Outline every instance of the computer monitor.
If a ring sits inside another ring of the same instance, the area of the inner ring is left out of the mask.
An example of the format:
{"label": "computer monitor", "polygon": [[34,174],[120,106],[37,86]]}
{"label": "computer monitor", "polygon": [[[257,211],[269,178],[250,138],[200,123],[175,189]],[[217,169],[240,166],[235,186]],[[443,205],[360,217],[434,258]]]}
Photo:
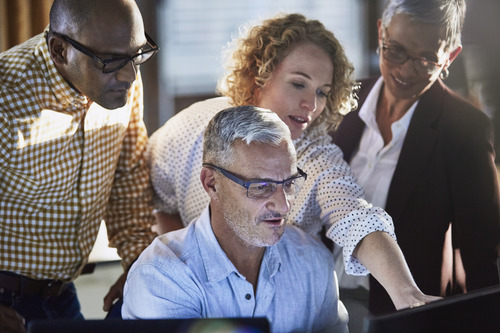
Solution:
{"label": "computer monitor", "polygon": [[102,320],[37,320],[33,321],[28,324],[28,333],[86,333],[90,332],[95,333],[145,333],[165,332],[180,333],[210,333],[214,332],[237,333],[270,333],[270,324],[266,318],[218,318],[206,319],[170,319],[136,320],[106,319]]}
{"label": "computer monitor", "polygon": [[460,332],[475,333],[500,332],[500,285],[492,287],[473,291],[466,294],[452,296],[418,307],[401,310],[391,314],[376,316],[372,316],[365,318],[363,329],[364,333],[422,333],[437,332],[442,333],[451,332],[455,333]]}

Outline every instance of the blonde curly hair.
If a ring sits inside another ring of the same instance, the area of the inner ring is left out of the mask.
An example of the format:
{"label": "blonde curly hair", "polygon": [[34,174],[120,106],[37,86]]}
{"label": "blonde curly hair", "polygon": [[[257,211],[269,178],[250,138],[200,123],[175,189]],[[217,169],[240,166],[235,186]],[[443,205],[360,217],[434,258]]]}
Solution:
{"label": "blonde curly hair", "polygon": [[219,82],[218,87],[218,92],[232,99],[233,105],[248,105],[255,104],[254,95],[255,91],[265,85],[280,62],[289,54],[293,47],[299,43],[308,41],[317,45],[329,55],[333,64],[334,72],[331,84],[332,88],[327,98],[326,108],[311,126],[323,123],[329,129],[335,129],[341,121],[343,115],[357,107],[356,93],[357,85],[352,76],[354,69],[345,54],[343,48],[332,32],[328,31],[319,20],[307,20],[302,14],[293,14],[280,14],[272,18],[265,20],[259,25],[254,26],[240,32],[240,37],[234,40],[226,51],[228,56],[225,74]]}

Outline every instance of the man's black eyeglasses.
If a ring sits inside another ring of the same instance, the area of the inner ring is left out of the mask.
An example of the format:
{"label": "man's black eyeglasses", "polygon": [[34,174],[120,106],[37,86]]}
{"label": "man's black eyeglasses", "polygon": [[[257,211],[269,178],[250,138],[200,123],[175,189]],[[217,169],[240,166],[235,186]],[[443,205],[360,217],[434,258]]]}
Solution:
{"label": "man's black eyeglasses", "polygon": [[297,167],[298,175],[282,181],[275,181],[263,180],[247,182],[234,175],[234,174],[218,166],[208,163],[203,163],[202,165],[219,171],[222,175],[245,188],[247,191],[247,197],[253,199],[264,199],[270,197],[277,189],[279,184],[281,184],[285,193],[290,196],[295,196],[302,186],[307,178],[307,174]]}
{"label": "man's black eyeglasses", "polygon": [[52,34],[61,38],[71,44],[74,48],[97,61],[102,67],[102,73],[110,73],[118,70],[124,67],[127,63],[131,61],[136,66],[143,64],[147,61],[155,54],[159,51],[159,48],[153,40],[149,36],[147,33],[145,34],[147,43],[150,48],[133,55],[116,57],[105,59],[100,58],[87,48],[82,45],[76,41],[65,35],[51,31]]}

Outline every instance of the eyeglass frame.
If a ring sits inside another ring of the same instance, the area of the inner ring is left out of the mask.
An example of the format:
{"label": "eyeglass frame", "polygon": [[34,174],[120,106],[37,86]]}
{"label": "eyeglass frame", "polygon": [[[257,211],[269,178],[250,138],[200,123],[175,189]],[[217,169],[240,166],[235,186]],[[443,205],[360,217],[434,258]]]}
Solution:
{"label": "eyeglass frame", "polygon": [[[159,48],[152,38],[145,32],[146,41],[152,48],[144,52],[138,53],[134,55],[129,55],[116,58],[102,59],[87,48],[78,42],[71,38],[66,35],[50,30],[49,33],[59,37],[71,44],[74,48],[86,55],[92,58],[96,61],[101,64],[102,68],[101,69],[104,74],[112,73],[119,70],[125,66],[131,61],[133,62],[134,66],[140,65],[146,62],[159,51]],[[123,61],[126,60],[122,65],[117,68],[110,71],[105,71],[106,65],[115,61]],[[139,64],[136,64],[132,61],[137,57],[148,53],[153,53],[145,61]]]}
{"label": "eyeglass frame", "polygon": [[[247,197],[251,199],[266,199],[272,196],[277,190],[272,191],[269,196],[263,197],[253,197],[249,196],[248,190],[252,184],[259,183],[271,183],[276,184],[276,190],[278,185],[282,185],[287,182],[300,178],[304,178],[304,183],[307,178],[307,174],[299,168],[297,168],[298,175],[293,176],[287,179],[280,181],[265,180],[255,181],[246,182],[235,175],[229,171],[225,169],[210,163],[203,163],[202,166],[212,168],[220,172],[224,176],[239,185],[245,188],[247,193]],[[284,191],[288,196],[289,195]]]}
{"label": "eyeglass frame", "polygon": [[[378,54],[381,47],[382,49],[382,55],[383,59],[393,64],[399,65],[403,65],[404,64],[408,61],[410,60],[414,61],[418,60],[422,65],[421,61],[424,61],[431,64],[435,66],[433,70],[432,71],[426,70],[424,74],[431,75],[435,73],[439,70],[440,66],[441,68],[444,64],[445,63],[440,64],[436,62],[427,59],[427,58],[420,56],[410,56],[404,48],[402,48],[404,53],[406,56],[402,62],[395,62],[390,60],[386,58],[385,53],[384,51],[394,49],[394,47],[389,46],[385,44],[385,40],[382,40],[382,45],[377,48],[377,52]],[[421,70],[418,70],[414,63],[415,70],[418,72],[423,73]],[[425,68],[425,66],[421,67]]]}

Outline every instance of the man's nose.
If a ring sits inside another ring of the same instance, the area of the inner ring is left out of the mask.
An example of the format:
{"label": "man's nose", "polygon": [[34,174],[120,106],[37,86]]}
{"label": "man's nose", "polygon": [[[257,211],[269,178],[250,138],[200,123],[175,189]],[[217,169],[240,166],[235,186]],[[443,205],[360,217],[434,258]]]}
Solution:
{"label": "man's nose", "polygon": [[286,193],[282,185],[279,185],[276,189],[276,191],[269,197],[268,208],[272,209],[278,212],[283,215],[289,213],[292,204],[293,198],[291,195],[286,194]]}

